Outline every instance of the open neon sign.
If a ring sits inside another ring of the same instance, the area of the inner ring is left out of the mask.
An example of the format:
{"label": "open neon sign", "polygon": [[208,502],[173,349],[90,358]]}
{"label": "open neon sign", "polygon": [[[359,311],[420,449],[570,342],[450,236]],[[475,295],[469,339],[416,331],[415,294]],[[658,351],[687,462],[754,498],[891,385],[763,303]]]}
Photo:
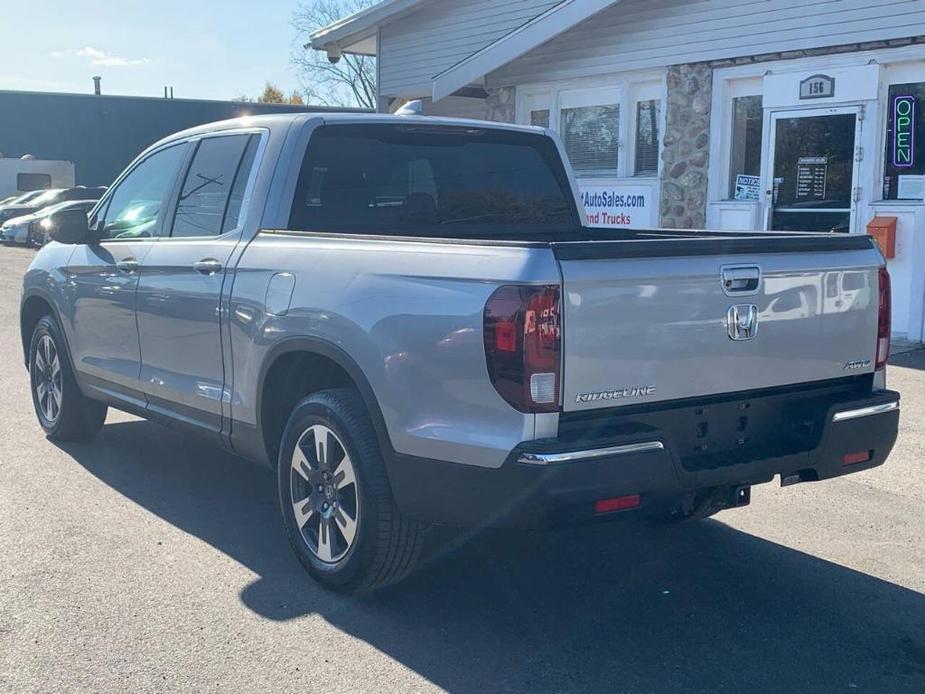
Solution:
{"label": "open neon sign", "polygon": [[893,166],[899,168],[906,168],[914,166],[914,132],[916,103],[915,96],[896,96],[893,105],[894,134],[893,139]]}

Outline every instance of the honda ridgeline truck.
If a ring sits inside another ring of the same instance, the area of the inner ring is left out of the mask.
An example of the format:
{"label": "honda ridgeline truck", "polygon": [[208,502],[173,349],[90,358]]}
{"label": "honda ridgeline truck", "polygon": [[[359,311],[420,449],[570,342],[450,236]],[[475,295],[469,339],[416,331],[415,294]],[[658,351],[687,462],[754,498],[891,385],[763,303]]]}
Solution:
{"label": "honda ridgeline truck", "polygon": [[779,477],[782,484],[815,482],[880,466],[898,435],[899,396],[884,385],[890,333],[890,284],[882,255],[864,235],[587,229],[574,180],[555,134],[538,128],[407,115],[303,114],[246,118],[189,129],[156,143],[131,164],[91,212],[62,216],[24,278],[20,329],[36,414],[48,437],[87,440],[101,429],[108,406],[200,433],[221,447],[276,468],[282,520],[300,562],[323,585],[342,591],[363,591],[400,579],[414,567],[428,526],[545,525],[636,515],[673,522],[748,504],[751,486]]}

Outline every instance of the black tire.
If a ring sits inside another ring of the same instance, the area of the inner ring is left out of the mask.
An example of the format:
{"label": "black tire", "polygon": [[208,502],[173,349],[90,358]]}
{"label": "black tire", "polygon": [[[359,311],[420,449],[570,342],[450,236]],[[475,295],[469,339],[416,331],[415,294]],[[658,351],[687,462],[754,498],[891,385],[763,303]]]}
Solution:
{"label": "black tire", "polygon": [[[292,412],[282,437],[278,466],[279,501],[284,525],[292,548],[309,574],[326,588],[342,593],[365,593],[399,581],[412,571],[420,558],[426,526],[403,517],[394,500],[377,438],[362,398],[353,389],[337,389],[318,392],[302,400]],[[335,457],[352,465],[353,484],[340,487],[345,474],[332,475],[336,464]],[[323,457],[314,451],[316,432],[329,432],[335,436],[326,439]],[[351,541],[341,529],[348,519],[354,522]],[[297,444],[300,454],[312,459],[294,466]],[[338,517],[326,519],[325,514],[333,511]],[[355,502],[354,516],[350,516],[350,505]],[[327,480],[335,480],[333,493]],[[297,520],[296,513],[301,513],[302,524]]]}
{"label": "black tire", "polygon": [[[45,316],[37,322],[30,344],[29,357],[30,384],[34,409],[40,425],[49,438],[66,442],[85,442],[93,438],[103,426],[108,409],[105,404],[92,400],[83,395],[75,380],[62,331],[53,316]],[[49,404],[50,386],[54,387],[59,395],[58,405]],[[45,368],[51,354],[52,362],[57,364],[57,369]],[[45,392],[39,389],[40,384],[45,384]],[[48,394],[45,398],[40,397],[40,392]],[[47,351],[49,344],[53,351]]]}

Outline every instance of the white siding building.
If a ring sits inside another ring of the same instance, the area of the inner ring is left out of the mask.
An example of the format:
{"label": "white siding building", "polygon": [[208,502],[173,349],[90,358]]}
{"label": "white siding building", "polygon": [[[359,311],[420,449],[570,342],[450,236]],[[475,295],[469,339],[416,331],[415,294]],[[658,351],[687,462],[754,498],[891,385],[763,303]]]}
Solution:
{"label": "white siding building", "polygon": [[925,0],[386,0],[311,37],[315,49],[378,55],[380,110],[394,110],[409,99],[424,99],[427,113],[535,124],[552,128],[562,137],[577,174],[591,223],[604,226],[814,230],[865,234],[871,222],[886,227],[885,248],[895,223],[894,248],[887,248],[894,287],[894,333],[917,342],[925,339]]}

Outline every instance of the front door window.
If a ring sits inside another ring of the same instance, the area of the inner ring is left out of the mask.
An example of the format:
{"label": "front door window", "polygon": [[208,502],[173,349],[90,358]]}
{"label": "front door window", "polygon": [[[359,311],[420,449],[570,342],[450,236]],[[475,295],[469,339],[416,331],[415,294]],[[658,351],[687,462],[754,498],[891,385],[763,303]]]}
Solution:
{"label": "front door window", "polygon": [[852,112],[820,115],[775,115],[773,121],[772,166],[769,229],[782,231],[849,232],[853,230],[856,152],[857,114]]}

